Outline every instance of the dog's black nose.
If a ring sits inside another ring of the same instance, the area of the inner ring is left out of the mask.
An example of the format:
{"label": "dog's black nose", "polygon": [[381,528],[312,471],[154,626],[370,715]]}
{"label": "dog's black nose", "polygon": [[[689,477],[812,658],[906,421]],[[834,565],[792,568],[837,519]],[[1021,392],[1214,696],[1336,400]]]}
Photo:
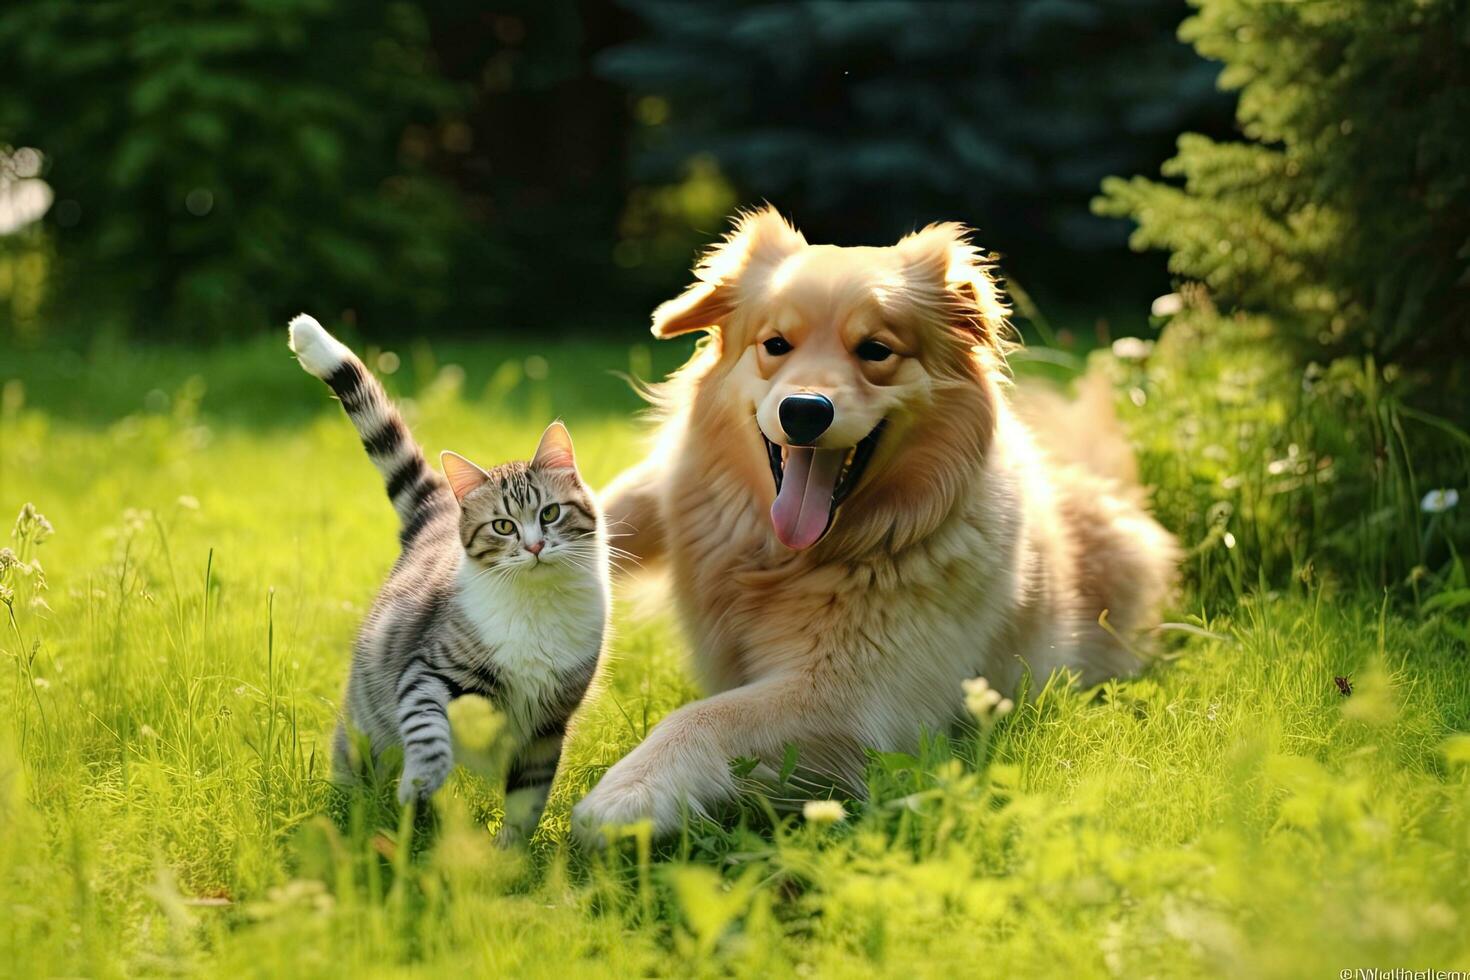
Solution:
{"label": "dog's black nose", "polygon": [[802,446],[813,444],[831,425],[835,414],[833,403],[823,395],[803,392],[789,395],[782,399],[778,408],[779,421],[791,444]]}

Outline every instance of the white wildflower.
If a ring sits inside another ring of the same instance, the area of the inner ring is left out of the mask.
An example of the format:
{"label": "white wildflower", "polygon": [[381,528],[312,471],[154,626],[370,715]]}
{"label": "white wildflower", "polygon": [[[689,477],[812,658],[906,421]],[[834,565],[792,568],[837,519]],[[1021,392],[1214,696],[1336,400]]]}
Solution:
{"label": "white wildflower", "polygon": [[808,823],[819,825],[827,825],[839,823],[846,819],[847,814],[841,802],[834,800],[812,800],[805,803],[803,809],[803,816]]}
{"label": "white wildflower", "polygon": [[38,689],[44,690],[50,687],[50,683],[49,680],[43,677],[35,677],[33,680],[34,686]]}
{"label": "white wildflower", "polygon": [[[961,683],[965,694],[965,708],[979,723],[984,724],[1009,712],[1012,706],[1010,701],[998,691],[990,687],[987,680],[981,676]],[[999,710],[1002,704],[1008,705],[1003,711]]]}
{"label": "white wildflower", "polygon": [[1458,490],[1451,488],[1440,488],[1432,490],[1425,494],[1421,502],[1421,511],[1428,514],[1438,514],[1443,513],[1455,507],[1459,500]]}
{"label": "white wildflower", "polygon": [[1154,299],[1151,305],[1151,312],[1153,316],[1162,317],[1172,316],[1180,312],[1183,308],[1183,297],[1177,292],[1162,295]]}
{"label": "white wildflower", "polygon": [[1152,352],[1154,345],[1152,341],[1134,337],[1120,337],[1113,342],[1111,350],[1114,357],[1126,361],[1142,361],[1147,359]]}
{"label": "white wildflower", "polygon": [[201,507],[198,499],[191,495],[182,495],[177,498],[177,503],[179,506],[189,510],[197,510]]}

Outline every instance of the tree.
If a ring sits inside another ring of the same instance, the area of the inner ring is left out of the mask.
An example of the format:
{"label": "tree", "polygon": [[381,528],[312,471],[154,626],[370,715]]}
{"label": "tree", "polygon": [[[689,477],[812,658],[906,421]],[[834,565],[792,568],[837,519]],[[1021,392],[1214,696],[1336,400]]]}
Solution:
{"label": "tree", "polygon": [[1223,142],[1187,133],[1162,173],[1183,183],[1113,178],[1104,183],[1097,213],[1134,219],[1133,248],[1167,250],[1174,274],[1207,284],[1218,303],[1270,315],[1308,358],[1367,353],[1445,371],[1463,360],[1470,301],[1470,5],[1461,0],[1323,0],[1307,3],[1262,3],[1251,0],[1194,0],[1199,10],[1179,31],[1204,56],[1224,62],[1220,84],[1240,92],[1237,115],[1245,140]]}
{"label": "tree", "polygon": [[277,322],[307,306],[333,316],[350,309],[367,318],[422,315],[443,303],[456,236],[465,228],[452,191],[400,150],[400,137],[411,121],[428,121],[456,103],[457,93],[431,70],[424,19],[413,5],[387,2],[335,3],[325,0],[12,0],[0,10],[0,63],[8,67],[0,93],[0,141],[42,149],[56,200],[46,220],[54,240],[56,262],[50,297],[56,313],[95,332],[110,323],[129,333],[235,334]]}

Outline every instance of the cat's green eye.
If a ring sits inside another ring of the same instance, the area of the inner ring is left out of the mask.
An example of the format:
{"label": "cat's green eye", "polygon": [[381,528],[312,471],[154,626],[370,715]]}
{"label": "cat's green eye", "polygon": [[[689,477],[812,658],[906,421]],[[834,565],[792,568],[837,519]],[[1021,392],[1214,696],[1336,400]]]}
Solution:
{"label": "cat's green eye", "polygon": [[506,519],[498,519],[492,522],[492,527],[495,532],[501,535],[508,536],[515,533],[516,527],[513,521]]}
{"label": "cat's green eye", "polygon": [[560,517],[560,506],[556,503],[552,503],[543,508],[540,514],[540,519],[542,523],[548,525],[553,523]]}

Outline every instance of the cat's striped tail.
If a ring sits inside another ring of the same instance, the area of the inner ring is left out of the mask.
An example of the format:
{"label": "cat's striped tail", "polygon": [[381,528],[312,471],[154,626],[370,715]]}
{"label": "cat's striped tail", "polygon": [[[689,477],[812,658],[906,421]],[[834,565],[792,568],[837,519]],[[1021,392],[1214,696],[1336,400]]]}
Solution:
{"label": "cat's striped tail", "polygon": [[314,318],[302,313],[289,324],[289,345],[304,369],[330,386],[355,427],[370,458],[383,477],[389,497],[401,521],[401,542],[406,546],[428,524],[440,516],[457,513],[457,505],[445,479],[428,464],[399,413],[376,378],[352,351],[327,332]]}

